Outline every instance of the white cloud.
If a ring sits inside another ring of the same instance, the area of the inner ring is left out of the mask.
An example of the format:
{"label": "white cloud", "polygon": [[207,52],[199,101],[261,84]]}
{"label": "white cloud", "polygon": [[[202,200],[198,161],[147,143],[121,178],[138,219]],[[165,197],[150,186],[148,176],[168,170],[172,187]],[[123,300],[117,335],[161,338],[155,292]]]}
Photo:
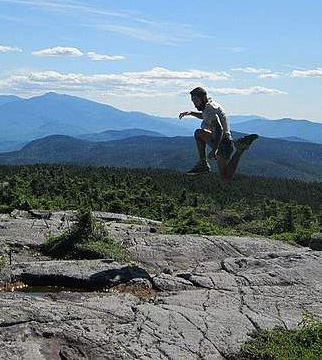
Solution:
{"label": "white cloud", "polygon": [[106,88],[106,86],[126,86],[130,85],[134,86],[157,87],[166,87],[164,86],[180,87],[195,84],[195,80],[200,80],[205,79],[214,81],[225,80],[229,78],[228,74],[221,72],[207,72],[199,70],[177,71],[173,71],[160,67],[156,67],[150,70],[139,72],[125,72],[118,74],[109,73],[103,74],[93,74],[89,75],[80,73],[69,73],[65,74],[54,71],[30,71],[11,76],[5,80],[7,86],[17,86],[21,85],[32,86],[45,86],[49,83],[51,87],[55,83],[58,87],[65,86],[70,86],[74,87],[83,86],[92,86]]}
{"label": "white cloud", "polygon": [[238,71],[250,74],[268,74],[272,72],[271,70],[267,69],[259,68],[259,69],[251,67],[240,67],[231,69],[233,71]]}
{"label": "white cloud", "polygon": [[177,96],[184,93],[186,96],[192,88],[198,86],[206,86],[201,82],[206,81],[208,90],[210,94],[223,95],[242,95],[265,94],[271,95],[278,94],[287,94],[281,90],[257,86],[246,88],[219,88],[211,87],[210,83],[228,79],[227,74],[223,72],[208,72],[200,70],[174,71],[160,67],[156,67],[150,70],[139,72],[107,73],[99,74],[66,73],[62,73],[55,71],[23,71],[10,76],[7,79],[0,81],[0,90],[5,89],[17,94],[26,93],[34,94],[35,92],[54,91],[76,92],[82,95],[91,93],[100,94],[107,94],[113,96],[139,96],[144,97],[163,96]]}
{"label": "white cloud", "polygon": [[74,57],[78,56],[82,56],[83,54],[79,49],[72,47],[68,47],[56,46],[58,47],[54,47],[37,51],[32,52],[33,55],[40,56],[70,56]]}
{"label": "white cloud", "polygon": [[222,80],[227,80],[231,77],[228,73],[224,72],[209,72],[198,70],[176,71],[172,71],[165,68],[159,67],[155,67],[151,70],[140,72],[125,72],[124,75],[132,78],[153,79],[171,80],[172,79],[188,80],[202,79],[217,80],[215,81]]}
{"label": "white cloud", "polygon": [[318,69],[306,70],[293,70],[291,74],[291,77],[322,77],[322,68],[316,68]]}
{"label": "white cloud", "polygon": [[266,73],[268,74],[263,74],[259,75],[259,78],[269,78],[273,79],[281,77],[280,76],[280,75],[276,73]]}
{"label": "white cloud", "polygon": [[17,52],[23,52],[22,49],[21,49],[17,47],[6,46],[0,45],[0,53],[4,53]]}
{"label": "white cloud", "polygon": [[263,79],[267,78],[274,79],[279,78],[281,74],[275,73],[272,70],[264,68],[244,67],[239,67],[237,68],[230,69],[233,71],[237,71],[242,72],[248,74],[258,75],[258,78]]}
{"label": "white cloud", "polygon": [[255,95],[259,94],[270,95],[274,95],[287,94],[286,92],[276,89],[269,88],[258,86],[252,86],[254,87],[244,88],[210,88],[208,92],[219,95]]}
{"label": "white cloud", "polygon": [[90,59],[94,61],[117,61],[124,60],[125,58],[124,56],[118,55],[110,55],[98,54],[94,52],[88,52],[87,54]]}

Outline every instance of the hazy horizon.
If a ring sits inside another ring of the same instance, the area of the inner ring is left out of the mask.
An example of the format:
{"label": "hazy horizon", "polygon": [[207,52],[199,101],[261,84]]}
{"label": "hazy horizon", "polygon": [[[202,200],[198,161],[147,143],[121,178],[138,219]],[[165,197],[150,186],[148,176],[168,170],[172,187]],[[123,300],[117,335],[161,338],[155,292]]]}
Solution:
{"label": "hazy horizon", "polygon": [[[81,96],[74,95],[66,93],[60,93],[55,91],[54,93],[60,95],[74,96],[87,100],[96,102],[105,105],[112,106],[120,110],[128,112],[142,112],[148,115],[159,117],[164,117],[177,118],[177,116],[162,116],[154,113],[150,113],[146,111],[143,111],[135,109],[124,109],[118,108],[118,107],[111,104],[101,102],[101,101],[91,99]],[[228,113],[229,116],[252,116],[264,117],[268,120],[277,120],[285,118],[290,118],[293,120],[306,120],[311,122],[322,123],[322,120],[320,121],[309,119],[298,118],[292,117],[283,117],[269,118],[259,114],[244,113],[234,113],[232,114]],[[46,92],[44,93],[28,97],[18,96],[22,99],[26,100],[31,98],[34,97],[42,96],[47,94],[50,92]],[[0,96],[16,96],[18,95],[12,94],[0,94]],[[182,121],[184,120],[179,120]]]}

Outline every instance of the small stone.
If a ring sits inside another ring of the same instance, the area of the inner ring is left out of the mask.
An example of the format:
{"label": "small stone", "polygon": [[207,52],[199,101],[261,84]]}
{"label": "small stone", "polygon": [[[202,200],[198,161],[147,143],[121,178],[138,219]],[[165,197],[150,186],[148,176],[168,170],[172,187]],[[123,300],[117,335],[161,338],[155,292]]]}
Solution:
{"label": "small stone", "polygon": [[172,275],[174,271],[173,270],[171,267],[166,267],[161,271],[165,274],[167,274]]}
{"label": "small stone", "polygon": [[54,333],[49,331],[46,331],[42,333],[42,336],[45,338],[50,338],[54,336]]}

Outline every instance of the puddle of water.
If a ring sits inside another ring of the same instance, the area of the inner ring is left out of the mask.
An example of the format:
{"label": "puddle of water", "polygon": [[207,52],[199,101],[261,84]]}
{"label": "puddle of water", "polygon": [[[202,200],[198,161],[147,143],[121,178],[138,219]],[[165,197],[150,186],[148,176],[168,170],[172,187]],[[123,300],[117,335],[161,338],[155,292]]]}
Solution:
{"label": "puddle of water", "polygon": [[75,292],[93,292],[92,290],[86,289],[69,288],[60,286],[30,286],[26,285],[26,286],[16,291],[27,293],[38,294],[47,293],[51,293],[70,292],[68,293]]}
{"label": "puddle of water", "polygon": [[2,286],[0,286],[0,292],[19,292],[35,294],[49,293],[70,292],[92,292],[92,290],[86,289],[69,288],[60,286],[30,286],[21,282],[18,282],[14,283],[9,283]]}
{"label": "puddle of water", "polygon": [[75,293],[103,292],[108,293],[108,292],[115,293],[115,292],[122,293],[130,293],[140,298],[147,299],[153,298],[157,295],[158,291],[148,288],[138,286],[134,286],[123,284],[118,285],[112,288],[106,288],[98,290],[79,288],[71,288],[59,286],[30,286],[21,282],[17,282],[15,283],[10,283],[0,286],[0,292],[17,292],[24,293],[32,295],[39,295],[49,293],[61,293],[59,292]]}

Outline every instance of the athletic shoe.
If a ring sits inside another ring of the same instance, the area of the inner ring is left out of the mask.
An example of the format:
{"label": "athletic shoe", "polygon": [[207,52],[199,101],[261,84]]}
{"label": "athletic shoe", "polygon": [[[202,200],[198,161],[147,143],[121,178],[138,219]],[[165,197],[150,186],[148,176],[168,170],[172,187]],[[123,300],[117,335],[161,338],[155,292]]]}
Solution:
{"label": "athletic shoe", "polygon": [[205,162],[200,163],[199,161],[193,168],[187,172],[185,173],[188,175],[197,175],[209,173],[211,170],[209,164]]}
{"label": "athletic shoe", "polygon": [[253,141],[257,140],[259,137],[259,135],[255,134],[249,134],[251,135],[247,135],[235,141],[235,145],[238,151],[239,150],[248,150]]}

